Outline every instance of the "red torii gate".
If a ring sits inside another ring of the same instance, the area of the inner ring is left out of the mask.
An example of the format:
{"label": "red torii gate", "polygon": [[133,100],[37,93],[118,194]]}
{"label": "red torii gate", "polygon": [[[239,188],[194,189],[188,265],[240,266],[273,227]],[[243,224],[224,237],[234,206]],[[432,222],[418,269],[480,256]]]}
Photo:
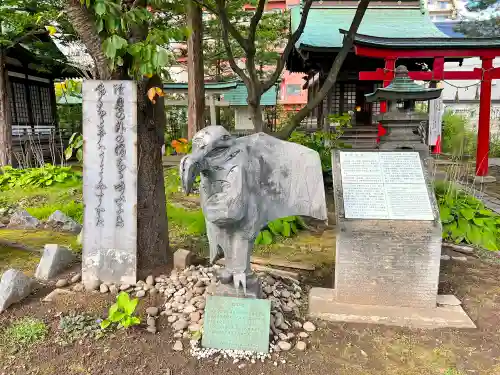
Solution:
{"label": "red torii gate", "polygon": [[[476,159],[476,176],[481,177],[486,176],[488,172],[488,160],[490,133],[490,119],[492,79],[500,79],[500,68],[493,68],[493,58],[500,56],[500,39],[496,38],[428,38],[423,40],[410,38],[382,38],[356,34],[354,44],[355,55],[361,56],[384,59],[386,68],[380,68],[373,72],[359,72],[359,80],[383,81],[384,88],[394,79],[394,73],[397,58],[422,58],[433,59],[432,71],[415,71],[409,72],[409,77],[415,80],[428,81],[457,80],[480,80],[480,97],[477,152]],[[481,57],[482,67],[476,68],[471,71],[444,71],[444,63],[447,57],[452,58]],[[381,103],[380,110],[386,112],[386,103]]]}

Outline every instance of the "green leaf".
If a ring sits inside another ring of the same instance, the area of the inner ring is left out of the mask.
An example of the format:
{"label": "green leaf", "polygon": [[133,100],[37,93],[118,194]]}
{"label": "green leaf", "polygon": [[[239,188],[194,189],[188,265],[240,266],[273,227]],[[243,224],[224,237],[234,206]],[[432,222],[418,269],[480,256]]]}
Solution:
{"label": "green leaf", "polygon": [[104,40],[103,45],[103,50],[106,56],[111,59],[114,59],[116,55],[116,48],[112,41],[112,37],[108,37],[108,38]]}
{"label": "green leaf", "polygon": [[484,219],[482,218],[473,218],[473,221],[475,225],[480,227],[484,226]]}
{"label": "green leaf", "polygon": [[156,66],[159,68],[163,67],[167,65],[169,61],[169,55],[168,53],[165,49],[161,48],[157,51],[156,58],[157,59]]}
{"label": "green leaf", "polygon": [[468,220],[472,220],[474,218],[475,214],[475,210],[471,208],[464,208],[460,210],[460,214],[465,218]]}
{"label": "green leaf", "polygon": [[109,320],[113,322],[121,322],[121,321],[125,316],[126,318],[126,313],[121,311],[116,311],[116,312],[108,317]]}
{"label": "green leaf", "polygon": [[298,227],[298,228],[302,228],[302,229],[306,227],[306,225],[304,221],[301,216],[296,216],[296,223]]}
{"label": "green leaf", "polygon": [[66,149],[64,153],[66,161],[67,160],[68,160],[72,157],[73,153],[73,149],[70,147],[66,148]]}
{"label": "green leaf", "polygon": [[83,159],[83,151],[81,148],[77,150],[76,155],[78,161],[81,162]]}
{"label": "green leaf", "polygon": [[495,216],[495,214],[490,210],[484,209],[480,209],[479,212],[481,215],[488,216]]}
{"label": "green leaf", "polygon": [[280,219],[278,219],[268,223],[268,227],[274,235],[278,235],[281,234],[282,228],[283,227],[282,223]]}
{"label": "green leaf", "polygon": [[96,25],[96,29],[97,33],[101,33],[103,31],[104,27],[104,22],[102,18],[99,18]]}
{"label": "green leaf", "polygon": [[121,291],[117,297],[117,300],[118,308],[124,310],[126,305],[129,303],[130,299],[129,294],[123,291],[122,292]]}
{"label": "green leaf", "polygon": [[107,320],[103,320],[100,324],[101,329],[105,329],[110,326],[111,322],[112,321],[110,321],[106,319]]}
{"label": "green leaf", "polygon": [[129,300],[129,302],[124,306],[124,310],[128,315],[132,315],[134,312],[138,303],[138,298],[134,298],[136,299]]}
{"label": "green leaf", "polygon": [[112,315],[113,314],[117,311],[118,311],[119,307],[117,303],[116,303],[112,305],[111,305],[108,312],[108,315]]}
{"label": "green leaf", "polygon": [[102,16],[106,11],[106,5],[101,1],[97,1],[94,6],[94,10],[97,15]]}
{"label": "green leaf", "polygon": [[472,225],[467,232],[467,238],[469,242],[475,245],[481,245],[482,241],[481,234],[481,230],[476,226]]}
{"label": "green leaf", "polygon": [[122,320],[121,319],[120,323],[124,328],[126,328],[130,327],[131,323],[131,318],[128,316],[126,317]]}
{"label": "green leaf", "polygon": [[130,321],[131,325],[136,325],[140,324],[141,321],[139,317],[130,317]]}
{"label": "green leaf", "polygon": [[295,222],[291,222],[290,224],[292,233],[295,234],[299,233],[298,232],[297,226],[296,226]]}
{"label": "green leaf", "polygon": [[263,239],[263,235],[260,231],[256,238],[254,242],[255,245],[257,245],[261,244]]}
{"label": "green leaf", "polygon": [[482,242],[481,243],[482,247],[483,247],[488,250],[493,251],[498,251],[497,238],[497,236],[495,236],[495,232],[492,231],[487,228],[486,228],[482,231],[481,238]]}
{"label": "green leaf", "polygon": [[464,235],[469,230],[470,226],[470,225],[469,221],[461,217],[458,220],[458,228]]}
{"label": "green leaf", "polygon": [[283,228],[282,235],[287,238],[291,236],[291,226],[289,222],[288,221],[284,221],[283,224]]}
{"label": "green leaf", "polygon": [[261,232],[262,234],[262,244],[267,245],[268,245],[272,244],[273,240],[273,238],[271,234],[268,230],[265,230]]}

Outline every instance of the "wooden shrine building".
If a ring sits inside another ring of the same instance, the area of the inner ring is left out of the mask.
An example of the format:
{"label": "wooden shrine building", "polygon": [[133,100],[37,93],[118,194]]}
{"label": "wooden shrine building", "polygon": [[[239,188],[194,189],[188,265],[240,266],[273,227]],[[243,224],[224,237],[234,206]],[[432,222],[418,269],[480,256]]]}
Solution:
{"label": "wooden shrine building", "polygon": [[[358,148],[374,148],[383,131],[374,120],[374,115],[386,111],[386,103],[368,103],[364,97],[379,87],[388,85],[393,78],[396,66],[405,65],[408,69],[410,78],[420,81],[435,82],[458,79],[481,80],[476,176],[482,177],[487,175],[490,132],[491,80],[500,77],[500,68],[493,68],[493,59],[500,55],[500,38],[449,38],[434,25],[428,15],[425,1],[372,1],[366,12],[354,41],[354,47],[344,62],[336,84],[320,106],[313,111],[317,128],[329,128],[327,121],[328,114],[338,114],[353,111],[353,127],[346,132],[345,141]],[[357,1],[319,1],[313,3],[303,32],[287,62],[287,70],[306,73],[306,85],[310,96],[314,95],[324,81],[336,56],[342,45],[344,35],[349,28],[357,8]],[[482,68],[471,71],[444,71],[444,63],[450,61],[461,61],[468,57],[481,57]],[[291,32],[297,29],[301,16],[301,5],[291,9]]]}
{"label": "wooden shrine building", "polygon": [[57,124],[56,101],[54,86],[54,79],[80,76],[80,72],[68,63],[66,58],[53,42],[50,36],[46,34],[37,34],[35,42],[31,43],[18,44],[7,50],[5,65],[7,76],[7,91],[9,106],[9,118],[12,130],[13,160],[14,165],[32,165],[33,159],[53,159],[54,153],[61,154],[61,138],[57,132],[58,128]]}

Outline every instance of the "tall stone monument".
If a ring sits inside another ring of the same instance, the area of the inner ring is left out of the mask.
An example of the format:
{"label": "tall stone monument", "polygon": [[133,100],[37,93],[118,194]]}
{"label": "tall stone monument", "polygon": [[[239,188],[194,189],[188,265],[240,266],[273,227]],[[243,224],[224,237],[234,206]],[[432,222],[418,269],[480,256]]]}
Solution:
{"label": "tall stone monument", "polygon": [[82,277],[84,284],[88,287],[94,287],[100,282],[124,284],[136,284],[137,242],[137,118],[136,109],[137,95],[136,86],[133,81],[83,81],[83,117],[84,163],[83,171],[84,181],[83,194],[85,206],[84,217]]}
{"label": "tall stone monument", "polygon": [[424,328],[449,327],[469,328],[476,327],[460,306],[460,302],[452,296],[445,299],[454,301],[453,306],[438,304],[438,293],[442,231],[438,207],[426,162],[429,155],[425,140],[426,124],[427,115],[415,113],[414,101],[434,99],[440,95],[440,89],[426,89],[409,80],[406,67],[398,67],[394,81],[387,87],[378,89],[375,93],[367,95],[367,100],[388,100],[391,110],[379,118],[388,128],[388,135],[380,141],[380,151],[335,151],[332,160],[334,183],[334,194],[337,219],[335,281],[335,289],[312,288],[310,292],[309,311],[312,316],[328,320],[408,326]]}
{"label": "tall stone monument", "polygon": [[217,276],[220,283],[215,292],[215,296],[209,296],[207,300],[204,332],[202,346],[224,349],[268,351],[270,308],[270,300],[261,300],[261,283],[250,267],[250,257],[256,236],[267,223],[278,218],[295,215],[309,216],[322,220],[327,220],[327,213],[320,157],[317,152],[299,145],[279,140],[271,136],[261,133],[235,139],[221,126],[209,126],[198,132],[193,139],[193,151],[180,162],[180,174],[185,193],[191,192],[196,175],[201,175],[201,202],[206,221],[210,250],[210,261],[214,262],[224,256],[226,265]]}

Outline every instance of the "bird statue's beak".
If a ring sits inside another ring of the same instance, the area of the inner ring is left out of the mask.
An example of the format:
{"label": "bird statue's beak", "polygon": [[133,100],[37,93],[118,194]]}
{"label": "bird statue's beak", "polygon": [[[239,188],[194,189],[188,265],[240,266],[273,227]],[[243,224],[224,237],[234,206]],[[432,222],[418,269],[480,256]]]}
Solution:
{"label": "bird statue's beak", "polygon": [[200,173],[202,169],[204,154],[201,152],[195,152],[185,156],[181,159],[180,166],[180,172],[181,184],[185,194],[190,194],[192,191],[194,182],[196,178]]}

